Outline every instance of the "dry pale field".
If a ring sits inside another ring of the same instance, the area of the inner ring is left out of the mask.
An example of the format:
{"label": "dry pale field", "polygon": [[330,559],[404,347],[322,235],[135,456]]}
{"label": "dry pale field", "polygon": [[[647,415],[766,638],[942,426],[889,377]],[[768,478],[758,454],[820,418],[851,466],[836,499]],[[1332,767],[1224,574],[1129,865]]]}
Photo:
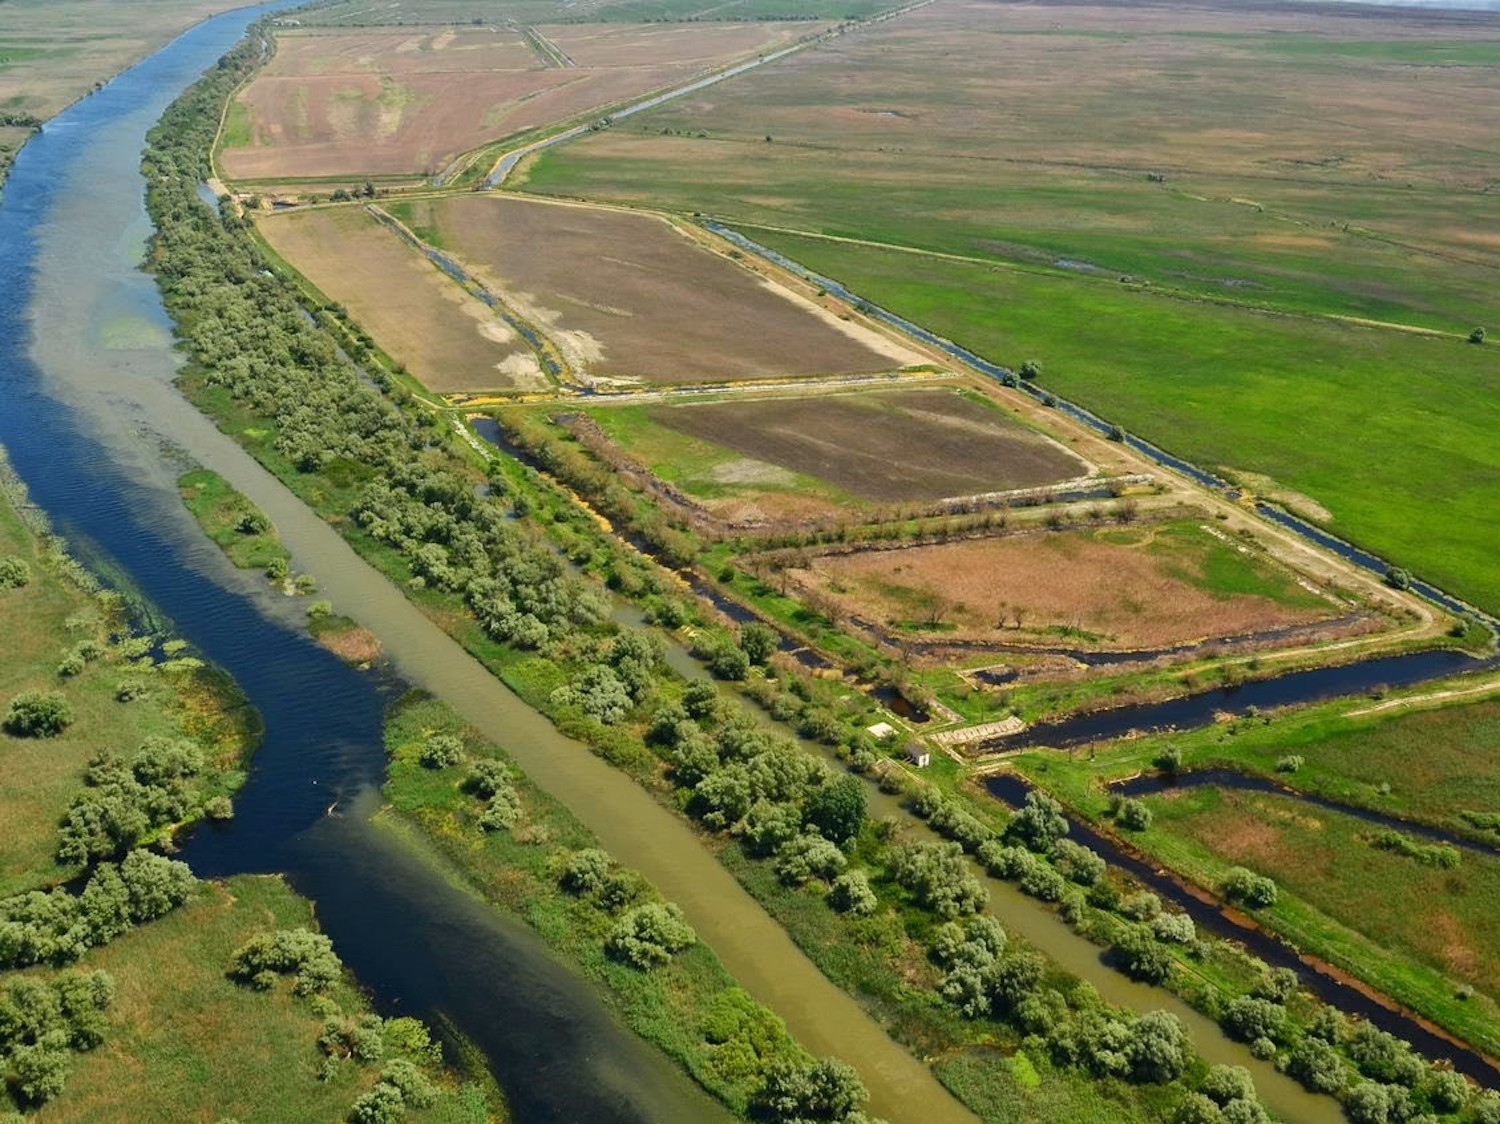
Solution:
{"label": "dry pale field", "polygon": [[[1090,467],[1074,454],[990,406],[978,403],[948,388],[660,406],[648,410],[652,422],[735,451],[758,462],[821,480],[862,499],[881,504],[929,501],[984,493],[1036,488],[1087,474]],[[677,476],[689,472],[691,466],[674,466]]]}
{"label": "dry pale field", "polygon": [[[1337,606],[1297,585],[1290,574],[1263,560],[1241,555],[1191,524],[1175,523],[1115,529],[1025,533],[936,545],[822,556],[794,575],[799,582],[840,600],[848,611],[886,626],[908,621],[940,630],[942,636],[962,640],[1042,639],[1078,643],[1091,634],[1104,646],[1128,648],[1158,647],[1279,628],[1333,617]],[[1005,629],[996,627],[1004,612]]]}
{"label": "dry pale field", "polygon": [[256,226],[275,250],[331,299],[344,305],[386,353],[403,364],[427,387],[436,392],[526,389],[546,384],[533,353],[491,309],[461,288],[361,207],[298,211],[259,218]]}
{"label": "dry pale field", "polygon": [[698,72],[774,46],[808,31],[806,23],[655,25],[649,28],[580,25],[546,29],[578,66],[552,66],[515,30],[491,28],[438,28],[347,31],[301,30],[279,33],[277,55],[237,98],[228,119],[219,162],[228,177],[244,180],[435,173],[461,153],[518,132],[585,114],[688,78]]}
{"label": "dry pale field", "polygon": [[880,372],[921,360],[877,333],[837,318],[706,249],[657,217],[624,212],[498,196],[462,195],[433,202],[429,220],[440,239],[489,288],[556,342],[577,375],[585,379],[688,383]]}
{"label": "dry pale field", "polygon": [[207,17],[241,5],[240,0],[90,0],[6,0],[0,10],[0,111],[48,118],[92,88],[153,51],[191,25]]}
{"label": "dry pale field", "polygon": [[536,29],[566,54],[579,68],[634,67],[668,64],[707,67],[735,57],[769,51],[825,29],[826,23],[807,21],[788,22],[649,24],[564,24],[541,26]]}

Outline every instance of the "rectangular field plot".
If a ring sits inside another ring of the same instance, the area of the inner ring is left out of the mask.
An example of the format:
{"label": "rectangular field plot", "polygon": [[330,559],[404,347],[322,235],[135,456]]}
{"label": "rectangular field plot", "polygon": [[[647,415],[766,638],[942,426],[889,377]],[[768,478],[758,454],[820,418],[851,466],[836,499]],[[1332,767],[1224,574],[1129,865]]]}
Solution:
{"label": "rectangular field plot", "polygon": [[586,382],[708,383],[799,376],[874,373],[922,362],[922,358],[875,332],[843,320],[711,252],[656,217],[617,211],[493,196],[464,195],[434,201],[419,222],[425,236],[437,239],[507,304],[553,339],[568,361],[574,376]]}
{"label": "rectangular field plot", "polygon": [[1036,488],[1087,475],[1090,465],[1048,438],[1016,422],[997,408],[944,388],[778,399],[748,400],[596,410],[592,416],[609,435],[654,472],[723,517],[741,520],[756,510],[769,517],[841,503],[847,508],[927,502],[976,494]]}
{"label": "rectangular field plot", "polygon": [[1264,633],[1330,620],[1348,609],[1306,586],[1290,571],[1187,520],[1102,528],[1029,532],[973,540],[817,556],[794,574],[800,585],[841,602],[847,612],[901,634],[971,643],[1062,643],[1084,647],[1148,649]]}
{"label": "rectangular field plot", "polygon": [[328,297],[344,305],[386,353],[403,364],[428,388],[437,392],[529,389],[547,385],[534,353],[493,310],[459,286],[362,208],[343,208],[300,211],[260,218],[257,228],[275,250]]}
{"label": "rectangular field plot", "polygon": [[438,173],[457,155],[515,133],[584,114],[688,78],[699,71],[772,48],[808,32],[806,23],[765,23],[698,26],[660,25],[647,29],[585,25],[552,29],[530,41],[518,30],[487,27],[283,32],[277,36],[277,54],[232,104],[219,162],[228,177],[245,180]]}

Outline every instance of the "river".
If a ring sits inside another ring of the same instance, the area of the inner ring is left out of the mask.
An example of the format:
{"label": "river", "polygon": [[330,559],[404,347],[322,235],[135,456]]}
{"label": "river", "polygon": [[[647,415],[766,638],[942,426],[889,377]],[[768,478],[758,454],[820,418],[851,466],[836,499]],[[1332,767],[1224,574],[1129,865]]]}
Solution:
{"label": "river", "polygon": [[[622,861],[644,872],[672,899],[747,989],[776,1010],[808,1048],[853,1061],[872,1090],[872,1110],[898,1124],[973,1120],[919,1063],[894,1043],[853,1000],[829,983],[672,813],[524,705],[352,552],[340,537],[176,394],[170,331],[151,280],[137,270],[148,231],[137,162],[145,131],[180,89],[234,43],[254,13],[238,11],[205,22],[57,118],[18,155],[0,208],[0,440],[35,498],[87,559],[135,590],[184,638],[235,677],[265,718],[266,736],[231,823],[194,834],[184,854],[200,875],[279,870],[316,903],[322,925],[383,1010],[448,1020],[483,1051],[521,1121],[715,1121],[726,1115],[675,1067],[620,1026],[585,983],[551,957],[530,930],[480,903],[366,821],[383,771],[379,724],[384,704],[408,683],[427,687],[510,751],[535,780],[569,805]],[[220,472],[271,516],[300,569],[317,575],[322,593],[376,633],[391,660],[375,673],[357,673],[309,641],[301,628],[304,603],[274,594],[260,576],[236,571],[201,534],[175,495],[181,456]],[[1130,982],[1101,963],[1099,952],[1033,901],[996,885],[997,904],[1007,923],[1117,1002],[1178,1010],[1207,1057],[1249,1066],[1268,1104],[1287,1121],[1340,1120],[1334,1101],[1310,1096],[1169,996]]]}
{"label": "river", "polygon": [[[778,1011],[809,1049],[853,1060],[872,1091],[872,1108],[894,1120],[972,1121],[926,1070],[822,975],[681,823],[628,778],[561,736],[470,658],[291,494],[183,400],[171,384],[177,362],[153,281],[137,270],[149,231],[138,164],[145,133],[173,97],[238,39],[254,12],[237,12],[206,21],[57,118],[19,154],[0,209],[0,438],[33,495],[86,560],[135,590],[180,635],[235,677],[265,718],[266,737],[230,824],[194,835],[184,855],[202,876],[279,870],[315,902],[325,931],[382,1008],[448,1020],[482,1049],[521,1121],[710,1121],[728,1119],[680,1070],[621,1026],[584,982],[550,956],[529,929],[485,907],[365,821],[384,768],[379,727],[385,703],[408,682],[431,689],[514,755],[531,776],[569,805],[622,861],[644,872],[674,901],[745,986]],[[309,641],[301,627],[304,603],[274,594],[260,576],[235,571],[198,529],[176,496],[179,452],[226,477],[271,516],[299,569],[316,574],[323,594],[371,628],[392,658],[385,672],[357,673]]]}

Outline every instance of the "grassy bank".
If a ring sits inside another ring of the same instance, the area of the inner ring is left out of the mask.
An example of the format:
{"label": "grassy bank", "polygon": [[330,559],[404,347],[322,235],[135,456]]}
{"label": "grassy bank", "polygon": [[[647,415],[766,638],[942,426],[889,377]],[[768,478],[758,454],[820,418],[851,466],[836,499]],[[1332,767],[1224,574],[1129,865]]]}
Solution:
{"label": "grassy bank", "polygon": [[[136,1119],[340,1120],[375,1089],[396,1057],[418,1064],[420,1088],[405,1103],[419,1120],[483,1123],[500,1101],[487,1077],[461,1085],[411,1019],[382,1024],[336,962],[316,995],[300,999],[276,983],[265,996],[229,976],[238,950],[254,937],[316,928],[310,905],[275,878],[243,877],[224,884],[196,883],[187,869],[141,850],[205,815],[224,817],[259,733],[258,718],[227,676],[186,654],[183,642],[133,636],[123,602],[69,557],[0,455],[0,611],[9,641],[0,653],[0,703],[6,706],[0,741],[0,822],[0,994],[0,1113],[11,1110],[66,1124]],[[364,1063],[342,1062],[344,1030],[359,1027],[382,1042]],[[27,691],[50,702],[44,712],[17,709]],[[52,717],[44,726],[17,717],[37,712]]]}
{"label": "grassy bank", "polygon": [[[702,1086],[737,1113],[745,1114],[768,1069],[781,1060],[808,1060],[777,1017],[742,991],[707,946],[696,942],[662,966],[646,973],[607,954],[606,943],[624,908],[653,899],[654,891],[634,872],[617,871],[623,902],[614,912],[563,886],[562,878],[573,855],[599,846],[596,838],[565,807],[522,776],[504,752],[466,726],[441,702],[415,693],[392,707],[384,733],[390,765],[384,791],[391,813],[435,847],[466,883],[497,907],[524,920],[563,958],[591,980],[628,1026],[682,1065]],[[480,824],[487,801],[466,788],[466,780],[478,762],[500,762],[508,772],[519,812],[511,828],[488,830]],[[463,757],[434,769],[422,763],[424,748],[443,735],[460,739]]]}
{"label": "grassy bank", "polygon": [[[186,906],[87,955],[79,967],[108,973],[116,988],[103,1046],[78,1056],[64,1093],[28,1118],[43,1124],[102,1124],[122,1120],[239,1120],[245,1124],[344,1120],[356,1099],[370,1091],[380,1079],[381,1061],[328,1064],[329,1053],[318,1044],[329,1018],[357,1020],[370,1014],[368,1002],[346,977],[317,999],[295,997],[284,983],[264,995],[228,977],[235,952],[257,933],[317,928],[310,905],[274,877],[241,876],[222,884],[203,884]],[[405,1120],[438,1124],[486,1124],[499,1102],[486,1077],[469,1084],[444,1075],[435,1105],[407,1112]],[[394,1020],[383,1029],[383,1060],[412,1055],[436,1077],[429,1053],[409,1048],[423,1036],[405,1020]]]}
{"label": "grassy bank", "polygon": [[0,589],[0,616],[5,622],[6,644],[0,656],[0,708],[28,690],[59,695],[72,719],[55,737],[35,738],[0,729],[0,804],[5,810],[6,830],[0,834],[0,897],[35,886],[53,883],[79,872],[80,862],[59,856],[58,825],[82,785],[86,767],[103,751],[126,759],[155,739],[189,739],[204,750],[204,769],[193,779],[193,797],[185,816],[171,816],[138,837],[144,843],[168,834],[181,823],[201,817],[212,802],[231,793],[243,781],[243,766],[258,734],[258,718],[224,675],[183,653],[181,641],[162,644],[130,634],[122,601],[116,594],[99,589],[40,523],[28,527],[19,510],[32,511],[4,462],[0,461],[0,554],[25,583]]}
{"label": "grassy bank", "polygon": [[215,472],[205,469],[197,469],[184,474],[178,480],[179,491],[186,505],[204,531],[226,554],[238,568],[267,570],[278,562],[284,565],[290,557],[267,517],[252,503]]}

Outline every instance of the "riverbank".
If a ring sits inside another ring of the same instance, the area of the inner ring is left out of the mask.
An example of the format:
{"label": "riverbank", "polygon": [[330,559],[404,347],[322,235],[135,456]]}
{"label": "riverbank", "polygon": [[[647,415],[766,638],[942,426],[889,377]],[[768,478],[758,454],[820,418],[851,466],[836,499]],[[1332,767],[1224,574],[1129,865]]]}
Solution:
{"label": "riverbank", "polygon": [[31,1012],[0,1024],[0,1107],[57,1122],[238,1117],[245,1120],[338,1119],[382,1080],[382,1065],[409,1054],[424,1089],[411,1119],[484,1122],[501,1103],[486,1075],[464,1082],[423,1047],[427,1033],[412,1019],[378,1029],[391,1048],[360,1063],[330,1064],[331,1048],[319,1042],[330,1017],[381,1028],[365,998],[335,964],[318,996],[298,998],[282,986],[263,996],[226,975],[246,942],[279,931],[317,932],[311,906],[278,879],[250,877],[206,884],[142,847],[165,846],[197,819],[226,819],[260,733],[258,718],[229,677],[188,653],[182,641],[133,633],[125,603],[69,556],[0,453],[0,613],[7,624],[7,643],[0,655],[0,812],[7,826],[0,849],[0,1008]]}
{"label": "riverbank", "polygon": [[[390,770],[383,792],[389,806],[375,822],[433,852],[489,904],[530,924],[550,948],[590,980],[629,1027],[672,1058],[739,1118],[755,1104],[769,1072],[786,1065],[806,1069],[814,1059],[790,1036],[780,1018],[741,990],[708,946],[695,941],[649,972],[623,962],[609,951],[611,934],[631,912],[661,899],[644,877],[607,859],[597,838],[559,802],[530,782],[505,753],[438,701],[415,691],[393,705],[384,728]],[[476,793],[474,778],[491,770],[491,762],[508,774],[498,797]]]}
{"label": "riverbank", "polygon": [[[592,701],[612,709],[610,679],[620,679],[620,665],[607,675],[595,665],[613,658],[606,653],[597,590],[577,582],[506,523],[497,523],[473,497],[479,480],[452,452],[456,446],[440,420],[398,394],[403,412],[377,410],[373,392],[358,391],[348,373],[331,364],[316,385],[289,371],[281,394],[222,373],[189,372],[183,385],[212,403],[224,428],[243,437],[248,447],[289,485],[333,521],[382,569],[405,585],[418,604],[460,634],[480,656],[513,664],[506,679],[524,684],[523,696],[544,702],[565,729],[588,735],[608,758],[650,770],[651,761],[630,735],[595,717],[593,723],[554,696],[571,682],[609,688]],[[568,529],[584,556],[612,569],[613,584],[664,606],[669,589],[649,566],[630,563],[627,553],[600,547],[594,518],[564,505],[549,511],[556,527]],[[488,479],[488,496],[502,496],[512,509],[536,514],[533,493],[512,494],[510,470],[502,464]],[[353,433],[328,424],[321,410],[279,409],[279,403],[325,400],[333,415],[364,418]],[[264,315],[277,307],[282,297],[267,284],[252,296]],[[488,558],[462,545],[470,528],[487,542]],[[415,466],[408,451],[420,435],[423,455]],[[258,415],[245,408],[252,401],[266,403]],[[246,326],[254,322],[255,308],[245,308]],[[492,568],[496,556],[507,560],[503,571]],[[204,239],[218,239],[217,231],[205,226]],[[224,254],[245,253],[227,242]]]}

